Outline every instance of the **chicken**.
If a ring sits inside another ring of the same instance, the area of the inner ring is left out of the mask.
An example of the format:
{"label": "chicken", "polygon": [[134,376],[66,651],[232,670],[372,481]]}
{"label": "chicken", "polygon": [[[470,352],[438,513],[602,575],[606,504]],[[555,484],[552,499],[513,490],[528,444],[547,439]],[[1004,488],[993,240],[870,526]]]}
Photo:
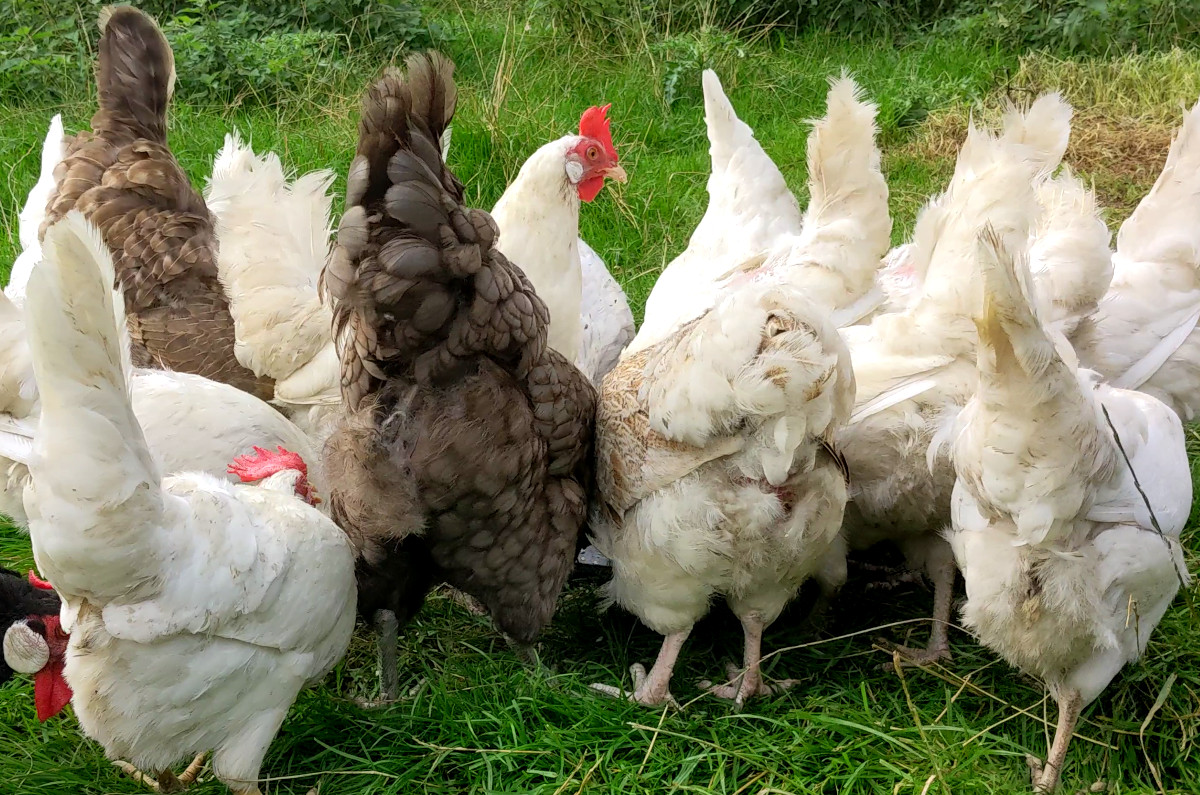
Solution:
{"label": "chicken", "polygon": [[[846,509],[844,533],[851,549],[863,549],[886,539],[898,543],[912,570],[927,573],[934,586],[933,625],[929,644],[925,650],[901,649],[908,661],[926,664],[950,656],[947,634],[955,572],[952,552],[940,535],[949,520],[949,503],[954,477],[949,461],[934,442],[975,391],[975,331],[972,319],[979,287],[972,268],[975,232],[986,222],[1006,232],[1018,224],[1028,234],[1027,214],[1037,209],[1033,183],[1044,164],[1036,148],[972,127],[960,152],[948,191],[930,203],[918,217],[910,253],[917,292],[903,311],[877,316],[870,324],[842,329],[852,356],[858,393],[852,420],[835,434],[835,443],[844,454],[853,475],[850,503]],[[825,582],[830,591],[837,582]]]}
{"label": "chicken", "polygon": [[332,312],[320,299],[318,284],[329,246],[332,172],[319,169],[289,182],[275,153],[258,156],[234,134],[230,134],[215,161],[204,199],[214,216],[220,248],[216,260],[220,279],[226,286],[236,334],[235,353],[242,364],[260,376],[272,378],[275,385],[274,402],[321,445],[333,420],[341,411],[339,367],[331,332]]}
{"label": "chicken", "polygon": [[968,590],[962,620],[983,644],[1026,673],[1043,678],[1059,708],[1058,725],[1045,764],[1031,759],[1035,792],[1051,792],[1058,783],[1077,718],[1128,662],[1138,658],[1181,585],[1187,582],[1179,536],[1191,509],[1192,485],[1181,422],[1166,405],[1153,397],[1104,385],[1093,372],[1079,369],[1063,335],[1043,328],[1024,257],[1025,238],[1016,230],[1004,235],[986,229],[977,252],[986,282],[984,305],[979,317],[978,389],[956,421],[953,446],[954,482],[950,541]]}
{"label": "chicken", "polygon": [[5,682],[16,672],[34,676],[34,700],[38,719],[44,721],[61,711],[73,696],[63,676],[67,636],[62,630],[59,613],[61,604],[60,599],[49,584],[42,581],[30,572],[27,579],[5,568],[0,568],[0,626],[3,630],[3,656],[0,660],[0,685]]}
{"label": "chicken", "polygon": [[262,757],[301,687],[323,676],[343,656],[353,630],[356,595],[353,552],[346,537],[332,521],[307,504],[314,498],[301,458],[288,450],[240,457],[229,466],[247,485],[234,485],[202,472],[161,476],[147,446],[129,396],[130,365],[121,298],[113,293],[114,267],[100,234],[75,210],[43,235],[44,259],[32,275],[27,290],[29,340],[42,406],[25,501],[35,561],[62,599],[61,628],[70,635],[64,668],[81,728],[112,757],[162,771],[182,757],[213,750],[213,773],[239,795],[257,794]]}
{"label": "chicken", "polygon": [[273,383],[241,366],[234,353],[234,324],[218,274],[213,218],[166,145],[166,114],[175,79],[173,55],[166,39],[151,18],[126,5],[101,9],[97,82],[99,108],[91,120],[92,131],[68,140],[64,157],[55,170],[55,187],[42,228],[77,208],[99,228],[114,256],[118,280],[124,291],[135,364],[198,374],[239,388],[265,400],[274,397]]}
{"label": "chicken", "polygon": [[1115,387],[1140,390],[1163,401],[1188,423],[1200,416],[1200,263],[1200,102],[1186,114],[1181,128],[1172,144],[1163,170],[1153,188],[1119,230],[1113,262],[1114,274],[1110,286],[1090,324],[1071,337],[1083,365],[1097,370]]}
{"label": "chicken", "polygon": [[594,386],[601,384],[604,376],[615,367],[622,353],[635,336],[635,321],[626,295],[601,258],[587,243],[580,239],[579,250],[582,272],[582,334],[580,350],[575,364],[589,379]]}
{"label": "chicken", "polygon": [[47,134],[43,144],[39,177],[18,216],[18,235],[22,250],[14,263],[10,272],[9,281],[4,290],[7,297],[19,307],[24,303],[25,286],[34,267],[40,259],[41,254],[39,232],[42,221],[45,217],[47,201],[54,188],[54,173],[64,154],[64,135],[61,115],[56,114],[51,120]]}
{"label": "chicken", "polygon": [[716,292],[715,283],[733,266],[750,256],[770,249],[782,238],[800,232],[803,223],[801,210],[778,168],[756,140],[752,129],[739,119],[713,70],[704,70],[702,80],[711,167],[707,187],[709,203],[687,246],[659,275],[646,302],[643,324],[624,354],[629,356],[665,338],[676,328],[706,310]]}
{"label": "chicken", "polygon": [[[809,576],[817,573],[836,543],[846,499],[846,468],[828,441],[833,428],[849,419],[855,387],[848,353],[824,311],[793,286],[752,283],[729,291],[716,307],[657,344],[625,359],[604,380],[598,413],[596,451],[598,496],[591,517],[594,545],[613,562],[613,577],[605,589],[608,600],[629,610],[665,639],[651,673],[635,665],[633,700],[651,706],[671,699],[668,683],[679,652],[694,623],[708,612],[711,596],[722,595],[745,628],[745,671],[711,692],[741,705],[750,697],[772,692],[759,673],[762,635]],[[594,684],[599,691],[620,696],[618,688]]]}
{"label": "chicken", "polygon": [[[524,162],[517,176],[498,201],[490,214],[500,231],[497,248],[511,263],[517,263],[551,313],[547,345],[591,375],[592,371],[583,367],[583,274],[578,233],[580,203],[593,201],[608,178],[626,182],[626,173],[619,163],[605,106],[588,108],[580,119],[578,135],[568,135],[543,145]],[[588,308],[594,313],[603,303]],[[589,296],[603,301],[607,296]],[[595,268],[597,258],[588,263]]]}
{"label": "chicken", "polygon": [[[404,74],[389,71],[364,96],[357,154],[350,167],[345,211],[323,282],[332,299],[346,414],[326,445],[326,469],[332,484],[331,513],[352,537],[359,553],[360,613],[378,619],[405,618],[418,609],[430,587],[441,580],[481,601],[500,629],[519,644],[530,645],[550,619],[569,570],[586,511],[596,394],[584,375],[546,344],[548,313],[521,270],[496,249],[497,228],[487,213],[462,206],[463,188],[440,159],[439,138],[453,114],[456,97],[452,63],[436,53],[411,55]],[[395,645],[384,634],[384,672],[395,668]]]}
{"label": "chicken", "polygon": [[[238,389],[193,374],[135,368],[130,379],[132,403],[153,458],[163,472],[202,471],[214,476],[232,478],[226,472],[230,459],[255,445],[282,446],[313,462],[308,478],[320,492],[327,493],[318,447],[313,445],[306,434],[269,405]],[[0,477],[0,511],[21,528],[29,524],[21,500],[28,477],[40,410],[40,398],[33,371],[24,319],[6,295],[0,294],[0,335],[7,343],[0,351]]]}

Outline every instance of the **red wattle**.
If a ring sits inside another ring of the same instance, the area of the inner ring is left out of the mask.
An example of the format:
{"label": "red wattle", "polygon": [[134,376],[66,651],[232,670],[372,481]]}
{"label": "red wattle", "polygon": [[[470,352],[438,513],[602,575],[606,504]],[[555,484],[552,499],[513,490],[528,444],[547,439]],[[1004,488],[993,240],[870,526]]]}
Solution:
{"label": "red wattle", "polygon": [[73,694],[63,675],[64,667],[64,660],[52,660],[40,671],[35,675],[34,682],[35,704],[38,720],[43,722],[57,714],[70,702]]}
{"label": "red wattle", "polygon": [[592,202],[603,187],[605,179],[603,175],[599,175],[582,180],[577,186],[578,195],[583,202]]}
{"label": "red wattle", "polygon": [[33,570],[30,570],[27,575],[29,583],[35,587],[44,590],[53,590],[53,587],[50,583],[39,578]]}

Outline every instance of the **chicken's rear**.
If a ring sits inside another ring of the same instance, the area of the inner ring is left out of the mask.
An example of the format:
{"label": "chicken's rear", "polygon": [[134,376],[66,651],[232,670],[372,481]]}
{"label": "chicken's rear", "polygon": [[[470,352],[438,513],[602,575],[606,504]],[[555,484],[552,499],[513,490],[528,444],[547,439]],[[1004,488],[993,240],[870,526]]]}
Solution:
{"label": "chicken's rear", "polygon": [[495,249],[496,227],[487,213],[464,207],[462,185],[441,162],[440,139],[452,117],[456,95],[451,62],[436,54],[419,54],[409,58],[405,74],[389,71],[368,90],[363,102],[358,149],[348,177],[346,211],[323,283],[335,300],[334,320],[347,414],[325,448],[333,514],[359,547],[360,613],[393,610],[403,619],[418,608],[431,585],[443,580],[481,600],[501,630],[523,645],[532,642],[550,618],[567,575],[584,518],[595,395],[585,376],[546,345],[548,313],[522,272]]}

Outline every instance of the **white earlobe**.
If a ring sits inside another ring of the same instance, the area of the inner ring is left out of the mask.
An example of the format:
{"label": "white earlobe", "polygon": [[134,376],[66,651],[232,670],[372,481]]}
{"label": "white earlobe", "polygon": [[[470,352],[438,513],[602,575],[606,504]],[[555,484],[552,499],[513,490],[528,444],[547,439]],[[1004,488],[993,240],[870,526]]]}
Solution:
{"label": "white earlobe", "polygon": [[41,670],[49,661],[49,649],[45,639],[27,625],[26,621],[19,621],[10,626],[4,635],[3,644],[4,661],[16,672],[26,674],[34,674]]}
{"label": "white earlobe", "polygon": [[571,160],[567,160],[565,167],[568,178],[572,184],[578,184],[582,179],[584,171],[582,164],[577,161]]}

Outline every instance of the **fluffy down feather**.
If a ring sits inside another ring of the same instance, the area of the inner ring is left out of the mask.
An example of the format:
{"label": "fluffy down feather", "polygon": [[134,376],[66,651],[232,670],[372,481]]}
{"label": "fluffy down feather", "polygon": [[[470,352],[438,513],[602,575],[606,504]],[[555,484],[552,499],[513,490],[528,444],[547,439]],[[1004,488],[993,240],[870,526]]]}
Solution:
{"label": "fluffy down feather", "polygon": [[713,595],[723,596],[747,630],[747,670],[741,686],[714,689],[739,701],[769,691],[759,679],[758,660],[762,629],[774,620],[805,579],[819,571],[832,551],[840,552],[838,535],[846,493],[844,464],[828,443],[832,430],[847,420],[853,400],[854,382],[847,351],[822,309],[788,285],[750,284],[732,291],[714,308],[652,347],[626,358],[605,378],[597,419],[597,499],[591,520],[596,547],[613,561],[613,580],[605,587],[610,600],[635,613],[649,628],[668,636],[650,678],[636,683],[635,699],[651,705],[668,698],[669,673],[684,636],[707,611]]}

